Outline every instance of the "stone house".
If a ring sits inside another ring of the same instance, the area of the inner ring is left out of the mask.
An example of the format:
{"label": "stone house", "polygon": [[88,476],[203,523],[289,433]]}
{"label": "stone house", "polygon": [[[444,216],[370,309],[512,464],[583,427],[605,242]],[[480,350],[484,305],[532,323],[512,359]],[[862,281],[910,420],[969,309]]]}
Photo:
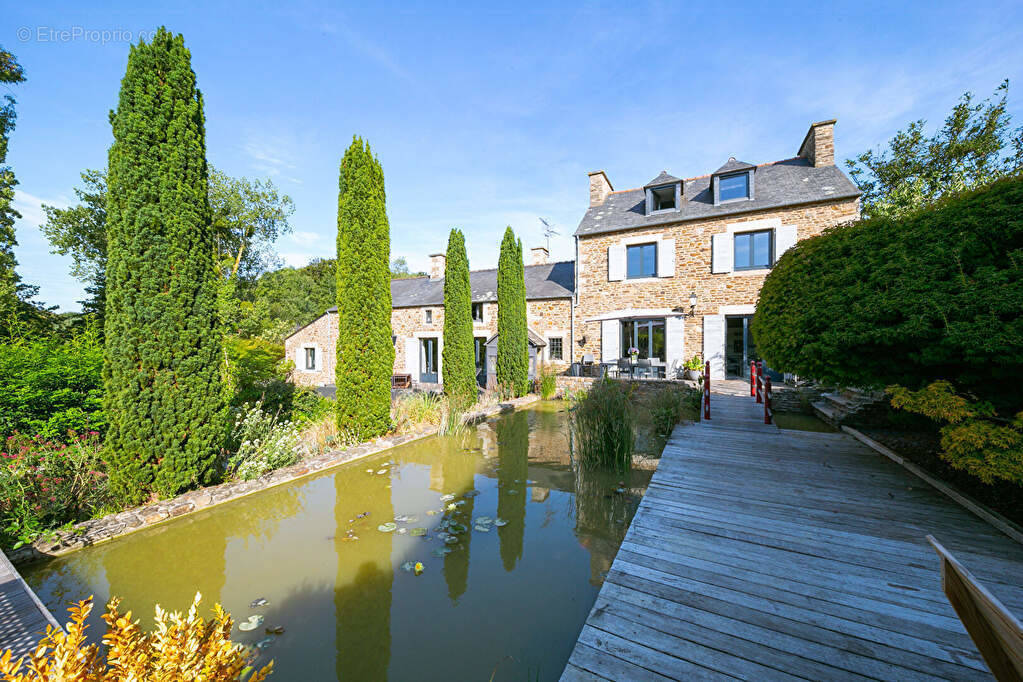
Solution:
{"label": "stone house", "polygon": [[[731,158],[713,173],[683,180],[664,171],[642,187],[615,191],[604,170],[589,173],[590,203],[575,233],[576,261],[549,263],[546,248],[532,249],[532,264],[525,267],[531,358],[542,363],[598,362],[615,363],[633,348],[666,378],[676,377],[684,360],[698,354],[710,361],[712,378],[746,377],[750,360],[758,358],[749,326],[764,279],[780,256],[798,241],[859,217],[859,190],[834,163],[834,119],[812,124],[793,158],[755,165]],[[396,354],[393,372],[411,375],[415,384],[442,383],[443,288],[444,254],[434,254],[430,276],[392,281],[392,330]],[[287,357],[294,359],[296,384],[333,385],[337,330],[336,310],[332,310],[286,339]],[[496,351],[496,269],[472,271],[470,275],[479,383],[486,384],[488,354]]]}
{"label": "stone house", "polygon": [[750,360],[757,357],[749,326],[763,281],[778,258],[798,241],[821,233],[826,228],[859,218],[859,190],[834,163],[833,120],[812,124],[793,159],[755,165],[732,158],[711,174],[683,180],[663,172],[641,188],[615,191],[603,170],[590,173],[590,204],[575,233],[577,255],[573,360],[589,354],[603,362],[615,362],[634,347],[670,378],[676,375],[682,361],[698,353],[711,362],[711,377],[746,376]]}
{"label": "stone house", "polygon": [[[395,345],[394,374],[410,374],[415,385],[440,384],[443,380],[442,358],[444,315],[443,295],[445,254],[433,254],[431,258],[430,275],[425,277],[392,280],[392,339]],[[527,324],[529,331],[532,371],[536,362],[564,367],[569,361],[573,344],[572,299],[575,277],[573,262],[549,262],[547,249],[540,247],[531,250],[532,263],[524,267],[527,301]],[[338,326],[336,308],[332,308],[318,319],[296,331],[285,340],[286,356],[294,361],[292,379],[296,384],[311,386],[328,386],[334,383]],[[494,359],[487,359],[487,342],[494,350],[497,330],[497,269],[470,271],[471,296],[478,379],[485,386]]]}

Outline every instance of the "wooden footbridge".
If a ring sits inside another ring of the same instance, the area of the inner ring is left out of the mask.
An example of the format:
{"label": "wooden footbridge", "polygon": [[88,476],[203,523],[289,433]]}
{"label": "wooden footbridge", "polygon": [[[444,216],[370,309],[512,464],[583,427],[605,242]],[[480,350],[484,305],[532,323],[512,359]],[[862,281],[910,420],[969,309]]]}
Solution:
{"label": "wooden footbridge", "polygon": [[887,680],[992,679],[986,665],[942,591],[938,556],[925,537],[931,534],[948,549],[1011,611],[1023,615],[1023,547],[888,459],[845,434],[782,430],[764,423],[764,409],[749,397],[749,386],[725,383],[711,397],[711,420],[676,428],[562,675],[562,680],[795,679],[874,679]]}
{"label": "wooden footbridge", "polygon": [[0,550],[0,653],[10,648],[16,657],[20,657],[33,651],[45,632],[47,625],[59,627],[57,622],[17,572],[4,553]]}

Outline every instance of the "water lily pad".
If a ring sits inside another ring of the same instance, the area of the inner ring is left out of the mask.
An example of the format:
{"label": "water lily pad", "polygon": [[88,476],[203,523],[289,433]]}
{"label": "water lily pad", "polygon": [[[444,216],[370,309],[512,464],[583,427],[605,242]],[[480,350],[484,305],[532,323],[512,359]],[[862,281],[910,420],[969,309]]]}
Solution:
{"label": "water lily pad", "polygon": [[366,473],[372,474],[374,473],[374,469],[366,469]]}
{"label": "water lily pad", "polygon": [[252,615],[245,621],[239,623],[238,626],[239,630],[244,631],[252,631],[259,627],[264,621],[264,617],[261,615]]}
{"label": "water lily pad", "polygon": [[490,530],[490,526],[482,525],[475,525],[473,529],[479,532],[489,532]]}
{"label": "water lily pad", "polygon": [[448,547],[439,547],[432,551],[433,556],[438,558],[442,558],[449,554],[454,550]]}
{"label": "water lily pad", "polygon": [[456,522],[451,522],[448,529],[450,533],[455,534],[461,534],[467,532],[468,528],[467,526],[460,524]]}
{"label": "water lily pad", "polygon": [[397,524],[392,522],[388,522],[378,526],[378,530],[382,532],[392,532],[396,530]]}
{"label": "water lily pad", "polygon": [[494,519],[488,516],[479,516],[474,519],[475,524],[487,524],[492,523]]}
{"label": "water lily pad", "polygon": [[454,499],[456,497],[452,494],[444,494],[440,496],[441,501],[449,501]]}
{"label": "water lily pad", "polygon": [[414,567],[414,562],[410,561],[406,561],[401,565],[401,569],[407,572],[411,572]]}
{"label": "water lily pad", "polygon": [[283,634],[285,632],[285,628],[282,626],[276,626],[272,627],[268,627],[264,629],[266,634],[279,635]]}
{"label": "water lily pad", "polygon": [[449,536],[445,538],[445,543],[449,545],[450,545],[454,544],[458,542],[458,537],[453,535],[449,535]]}
{"label": "water lily pad", "polygon": [[427,510],[426,513],[427,515],[432,516],[440,514],[444,513],[443,512],[442,510]]}
{"label": "water lily pad", "polygon": [[389,473],[389,470],[387,469],[381,469],[376,472],[378,474],[376,475],[381,475]]}
{"label": "water lily pad", "polygon": [[249,603],[249,608],[255,608],[269,604],[269,601],[265,598],[258,598]]}
{"label": "water lily pad", "polygon": [[463,496],[463,497],[468,498],[473,498],[479,495],[480,494],[478,490],[470,490],[472,491],[466,492]]}
{"label": "water lily pad", "polygon": [[424,536],[426,533],[426,528],[421,527],[418,527],[410,529],[409,534],[416,537]]}
{"label": "water lily pad", "polygon": [[273,642],[273,638],[267,638],[263,639],[256,643],[256,648],[260,650],[264,650],[268,648]]}
{"label": "water lily pad", "polygon": [[494,525],[500,527],[506,526],[508,523],[508,521],[504,519],[498,518],[494,520]]}
{"label": "water lily pad", "polygon": [[398,534],[406,534],[408,533],[408,529],[403,527],[402,528],[398,528],[396,532]]}
{"label": "water lily pad", "polygon": [[510,489],[505,492],[510,495],[516,495],[518,494],[518,490],[514,489]]}

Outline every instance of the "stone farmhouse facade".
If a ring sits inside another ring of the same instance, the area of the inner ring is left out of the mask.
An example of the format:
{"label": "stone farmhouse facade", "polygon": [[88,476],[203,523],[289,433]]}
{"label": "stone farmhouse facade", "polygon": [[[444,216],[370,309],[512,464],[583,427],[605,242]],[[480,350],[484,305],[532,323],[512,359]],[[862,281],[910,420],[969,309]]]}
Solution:
{"label": "stone farmhouse facade", "polygon": [[[442,384],[443,329],[444,325],[443,280],[446,257],[443,253],[431,255],[430,275],[425,277],[392,280],[392,339],[395,345],[394,374],[410,374],[415,385]],[[540,247],[531,250],[532,263],[524,267],[527,301],[527,324],[530,334],[531,370],[537,362],[563,368],[570,361],[572,312],[572,298],[575,276],[573,262],[549,262],[547,249]],[[337,310],[333,307],[315,321],[293,333],[285,342],[286,357],[295,362],[292,378],[297,385],[326,386],[334,383],[338,329]],[[470,278],[474,336],[479,384],[485,385],[493,367],[497,328],[497,269],[471,271]],[[491,349],[491,358],[487,358],[488,341]]]}
{"label": "stone farmhouse facade", "polygon": [[[812,124],[793,158],[756,165],[731,158],[714,173],[681,180],[665,171],[642,187],[615,191],[604,170],[589,173],[590,203],[575,233],[576,261],[549,263],[546,248],[532,249],[532,264],[525,267],[531,360],[561,368],[573,362],[615,364],[633,349],[661,375],[674,379],[686,359],[696,355],[710,361],[712,378],[746,377],[750,360],[758,358],[749,327],[764,279],[780,256],[797,242],[859,217],[859,190],[834,163],[834,119]],[[414,384],[442,384],[443,288],[444,254],[432,255],[430,276],[392,281],[392,332],[395,345],[395,374],[411,374]],[[337,332],[337,312],[333,309],[285,340],[287,356],[295,361],[294,382],[317,387],[333,383]],[[486,384],[488,350],[494,353],[497,318],[496,270],[481,270],[470,273],[478,369],[481,386]]]}
{"label": "stone farmhouse facade", "polygon": [[649,358],[667,377],[675,377],[684,360],[698,354],[711,363],[711,377],[746,376],[750,360],[758,358],[748,327],[764,280],[776,260],[798,241],[819,234],[827,228],[859,218],[859,190],[834,163],[834,119],[812,124],[793,159],[755,165],[731,158],[714,173],[684,180],[663,172],[641,188],[615,191],[603,170],[590,173],[590,205],[576,230],[577,276],[574,326],[578,340],[573,357],[588,355],[608,364],[637,348],[640,358]]}

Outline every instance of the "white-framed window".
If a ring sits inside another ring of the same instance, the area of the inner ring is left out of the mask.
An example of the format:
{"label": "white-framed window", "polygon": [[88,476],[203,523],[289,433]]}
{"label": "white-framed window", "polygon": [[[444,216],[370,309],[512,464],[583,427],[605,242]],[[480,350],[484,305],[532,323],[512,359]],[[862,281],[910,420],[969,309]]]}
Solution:
{"label": "white-framed window", "polygon": [[316,372],[322,369],[322,361],[320,349],[316,344],[305,344],[297,349],[295,359],[294,357],[295,366],[299,371],[306,372]]}
{"label": "white-framed window", "polygon": [[316,369],[317,365],[316,349],[308,347],[304,349],[305,370],[313,371]]}
{"label": "white-framed window", "polygon": [[425,322],[428,323],[432,323],[433,319],[432,310],[427,309],[424,313],[425,317]]}
{"label": "white-framed window", "polygon": [[547,339],[548,345],[548,356],[550,360],[562,361],[564,357],[563,344],[563,337],[550,337]]}

